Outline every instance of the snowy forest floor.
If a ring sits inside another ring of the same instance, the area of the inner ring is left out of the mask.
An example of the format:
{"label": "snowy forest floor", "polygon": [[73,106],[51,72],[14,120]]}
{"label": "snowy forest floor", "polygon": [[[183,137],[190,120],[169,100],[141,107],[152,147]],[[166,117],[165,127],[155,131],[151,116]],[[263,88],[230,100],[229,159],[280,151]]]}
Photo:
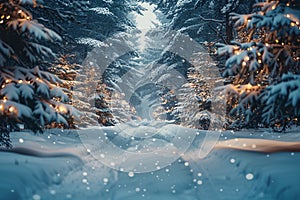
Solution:
{"label": "snowy forest floor", "polygon": [[[300,153],[287,150],[282,152],[266,153],[233,149],[237,146],[239,149],[248,148],[260,151],[269,146],[276,147],[277,141],[295,142],[300,140],[299,130],[291,130],[287,133],[272,133],[268,130],[250,130],[238,132],[228,131],[215,133],[220,136],[214,149],[200,158],[199,154],[203,143],[215,145],[215,137],[207,137],[207,134],[214,134],[214,132],[208,132],[185,128],[165,122],[137,121],[112,127],[92,127],[76,131],[49,130],[43,134],[35,135],[26,131],[12,133],[13,150],[3,150],[0,154],[0,189],[1,199],[31,199],[35,200],[44,199],[76,199],[81,200],[88,199],[123,200],[146,199],[179,200],[214,199],[300,199],[299,189],[300,179],[299,169],[300,163]],[[281,151],[285,143],[279,144]],[[231,146],[226,147],[226,140]],[[274,148],[266,150],[277,151]]]}

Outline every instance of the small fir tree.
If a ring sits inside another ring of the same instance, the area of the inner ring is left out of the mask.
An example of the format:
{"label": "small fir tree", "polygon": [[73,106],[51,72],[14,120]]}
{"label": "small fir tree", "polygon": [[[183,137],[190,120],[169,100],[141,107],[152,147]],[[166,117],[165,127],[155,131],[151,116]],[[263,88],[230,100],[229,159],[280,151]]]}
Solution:
{"label": "small fir tree", "polygon": [[173,112],[177,119],[182,125],[193,128],[206,129],[215,128],[219,129],[223,127],[224,109],[226,108],[219,102],[223,101],[223,97],[220,97],[218,91],[218,87],[223,85],[223,80],[217,67],[215,62],[211,59],[208,53],[201,52],[196,54],[192,60],[193,65],[189,68],[188,75],[188,82],[184,84],[181,90],[176,108]]}

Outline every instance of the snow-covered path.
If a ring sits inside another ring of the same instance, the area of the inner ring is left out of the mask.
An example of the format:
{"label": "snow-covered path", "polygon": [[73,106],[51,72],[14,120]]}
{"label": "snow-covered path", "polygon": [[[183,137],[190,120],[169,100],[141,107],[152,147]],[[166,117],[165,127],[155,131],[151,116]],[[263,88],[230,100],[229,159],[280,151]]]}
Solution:
{"label": "snow-covered path", "polygon": [[[149,32],[159,28],[162,24],[157,17],[157,10],[155,10],[155,5],[144,2],[139,4],[145,8],[145,10],[140,12],[143,14],[135,14],[136,28],[141,32],[136,35],[135,41],[136,39],[138,45],[136,50],[139,55],[139,57],[136,62],[138,62],[137,66],[138,66],[137,70],[139,70],[140,74],[134,74],[135,78],[133,78],[134,82],[131,82],[135,91],[134,91],[140,102],[135,108],[137,112],[137,115],[143,119],[147,119],[149,120],[153,118],[152,113],[151,107],[155,104],[160,104],[158,97],[154,95],[158,92],[154,85],[149,89],[149,84],[153,84],[149,79],[149,75],[148,66],[156,62],[160,58],[160,54],[164,50],[160,47],[160,53],[158,53],[157,56],[149,55],[151,53],[146,50],[150,48],[156,48],[149,42],[152,40],[158,40],[153,44],[165,45],[161,38],[153,38],[149,37]],[[142,93],[138,93],[138,89],[139,90],[143,89]]]}
{"label": "snow-covered path", "polygon": [[[300,195],[298,188],[300,181],[299,167],[300,163],[300,154],[296,152],[285,152],[270,154],[219,148],[212,151],[203,159],[199,159],[199,151],[206,132],[190,129],[167,123],[141,121],[109,128],[93,127],[76,132],[60,132],[52,130],[42,135],[37,136],[27,133],[13,133],[13,143],[17,152],[0,152],[1,165],[0,170],[1,182],[0,187],[1,199],[74,199],[82,200],[87,199],[123,200],[146,199],[213,199],[299,199]],[[237,138],[253,138],[289,141],[300,141],[300,137],[297,132],[289,133],[282,135],[260,131],[236,132],[227,131],[221,134],[220,140],[224,142]],[[109,142],[115,144],[123,152],[122,156],[128,158],[131,163],[113,160],[114,152],[103,153]],[[191,134],[196,133],[195,137],[186,151],[175,146],[189,143],[178,143],[173,139],[183,134]],[[139,165],[140,161],[151,163],[157,168],[146,170]],[[129,153],[137,154],[131,158]],[[169,162],[165,167],[163,161]],[[146,132],[149,137],[144,137]],[[163,148],[163,152],[158,150]],[[146,155],[147,151],[151,155]]]}

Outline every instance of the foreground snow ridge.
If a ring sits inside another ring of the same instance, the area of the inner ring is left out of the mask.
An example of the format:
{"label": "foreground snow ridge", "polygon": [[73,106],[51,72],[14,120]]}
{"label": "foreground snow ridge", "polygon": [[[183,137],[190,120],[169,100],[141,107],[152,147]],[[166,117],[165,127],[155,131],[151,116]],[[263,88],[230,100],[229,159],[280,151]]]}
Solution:
{"label": "foreground snow ridge", "polygon": [[[12,137],[14,148],[10,150],[0,150],[0,174],[1,178],[0,187],[1,199],[74,199],[78,200],[93,199],[117,200],[152,199],[174,200],[181,199],[300,199],[300,193],[298,187],[300,180],[299,166],[300,162],[299,144],[300,139],[298,131],[284,134],[270,133],[266,131],[218,132],[209,132],[186,128],[175,125],[170,122],[148,121],[135,121],[112,127],[91,127],[77,131],[50,130],[40,136],[25,132],[12,133]],[[206,155],[200,154],[201,150],[209,151]]]}
{"label": "foreground snow ridge", "polygon": [[122,124],[112,127],[96,127],[79,131],[79,136],[83,144],[91,155],[100,162],[105,165],[114,169],[126,172],[144,173],[159,170],[167,166],[177,160],[182,155],[183,155],[192,144],[196,136],[200,134],[199,130],[185,128],[168,122],[152,121],[133,121],[131,122]]}

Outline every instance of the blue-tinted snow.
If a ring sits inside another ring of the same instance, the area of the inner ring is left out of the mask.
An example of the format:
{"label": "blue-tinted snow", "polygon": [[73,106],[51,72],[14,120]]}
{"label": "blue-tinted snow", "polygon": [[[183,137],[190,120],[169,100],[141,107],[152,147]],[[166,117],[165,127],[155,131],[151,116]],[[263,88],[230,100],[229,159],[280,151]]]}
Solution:
{"label": "blue-tinted snow", "polygon": [[[300,152],[282,152],[270,154],[229,149],[215,149],[203,159],[199,159],[199,147],[205,136],[205,132],[196,130],[197,135],[190,146],[188,151],[183,154],[171,164],[152,172],[141,173],[129,172],[123,169],[116,170],[106,166],[99,158],[106,159],[106,157],[97,154],[101,146],[87,148],[88,143],[92,144],[99,140],[99,136],[106,136],[114,139],[115,144],[121,143],[128,144],[127,150],[146,141],[138,137],[143,137],[142,132],[147,132],[150,136],[148,140],[155,138],[149,146],[154,147],[168,144],[174,133],[190,132],[193,130],[162,122],[157,123],[142,121],[109,128],[93,127],[78,131],[69,131],[51,130],[41,135],[35,135],[25,132],[13,133],[12,138],[16,152],[0,152],[0,173],[1,181],[0,185],[1,199],[76,199],[80,200],[89,199],[110,199],[114,200],[155,199],[171,200],[184,199],[300,199],[300,193],[299,189],[300,179],[299,167],[300,163]],[[234,132],[228,131],[221,133],[220,140],[224,141],[236,138],[253,138],[286,141],[300,141],[299,130],[294,130],[284,134],[272,133],[267,130],[248,130],[240,132]],[[79,134],[90,135],[83,145]],[[171,152],[165,151],[156,157],[166,156]],[[139,133],[133,140],[132,136],[134,131]],[[158,127],[161,131],[157,131],[154,126]]]}

